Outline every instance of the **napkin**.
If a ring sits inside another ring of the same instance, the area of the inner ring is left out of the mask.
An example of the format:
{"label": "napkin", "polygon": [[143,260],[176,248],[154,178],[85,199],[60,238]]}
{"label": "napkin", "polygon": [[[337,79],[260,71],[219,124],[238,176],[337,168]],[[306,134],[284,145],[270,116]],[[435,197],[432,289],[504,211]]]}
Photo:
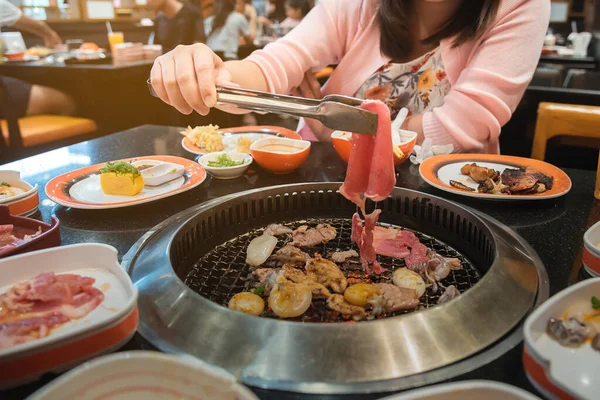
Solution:
{"label": "napkin", "polygon": [[431,139],[425,138],[421,146],[415,145],[413,151],[414,155],[411,155],[409,159],[413,164],[417,165],[421,163],[426,159],[436,155],[440,155],[451,154],[455,147],[451,144],[445,145],[432,145]]}

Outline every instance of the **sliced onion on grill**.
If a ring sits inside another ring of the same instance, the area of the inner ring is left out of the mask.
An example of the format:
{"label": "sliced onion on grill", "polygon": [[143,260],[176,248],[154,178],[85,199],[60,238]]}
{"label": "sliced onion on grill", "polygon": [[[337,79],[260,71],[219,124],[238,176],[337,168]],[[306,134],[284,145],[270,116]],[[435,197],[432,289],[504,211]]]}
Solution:
{"label": "sliced onion on grill", "polygon": [[269,235],[263,235],[252,240],[248,246],[247,251],[246,263],[254,267],[257,267],[261,265],[269,258],[277,244],[277,238]]}

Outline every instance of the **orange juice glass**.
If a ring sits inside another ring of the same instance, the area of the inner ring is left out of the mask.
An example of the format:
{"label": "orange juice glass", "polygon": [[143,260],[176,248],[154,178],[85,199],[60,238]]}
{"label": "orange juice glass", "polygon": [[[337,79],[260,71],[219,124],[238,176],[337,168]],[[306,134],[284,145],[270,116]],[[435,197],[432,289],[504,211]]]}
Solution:
{"label": "orange juice glass", "polygon": [[123,32],[111,32],[113,33],[108,33],[108,39],[110,47],[111,53],[114,53],[114,46],[117,44],[124,43],[124,37]]}

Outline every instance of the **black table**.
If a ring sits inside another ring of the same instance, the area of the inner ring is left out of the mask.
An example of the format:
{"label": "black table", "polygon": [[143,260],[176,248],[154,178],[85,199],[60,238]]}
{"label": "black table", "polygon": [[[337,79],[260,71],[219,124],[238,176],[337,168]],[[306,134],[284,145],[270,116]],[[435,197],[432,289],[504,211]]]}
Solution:
{"label": "black table", "polygon": [[597,61],[594,57],[584,56],[570,56],[551,54],[541,55],[539,62],[542,63],[560,64],[565,66],[567,68],[596,69],[597,65],[598,65]]}
{"label": "black table", "polygon": [[[243,177],[230,181],[222,181],[209,178],[199,187],[174,197],[130,208],[100,211],[66,209],[48,200],[43,189],[48,180],[60,174],[89,165],[115,159],[155,154],[168,154],[193,159],[194,155],[186,152],[180,145],[180,129],[156,126],[144,126],[127,131],[60,149],[2,166],[2,169],[19,169],[24,180],[40,186],[40,211],[35,217],[48,221],[53,214],[60,219],[63,244],[86,242],[99,242],[111,245],[118,249],[120,257],[150,228],[176,213],[199,203],[228,194],[259,187],[298,182],[340,181],[344,179],[346,166],[335,153],[331,144],[314,143],[309,159],[297,172],[289,175],[273,175],[254,167]],[[561,199],[530,202],[489,202],[448,194],[428,186],[419,176],[417,167],[407,163],[398,169],[398,186],[414,189],[462,203],[488,214],[514,229],[528,241],[539,254],[548,271],[552,294],[586,276],[581,272],[580,255],[583,234],[587,227],[600,218],[600,203],[593,198],[595,172],[571,169],[565,170],[574,183],[570,193]],[[518,346],[488,365],[458,379],[489,379],[509,383],[536,392],[527,381],[521,361],[522,349]],[[22,398],[54,378],[49,376],[36,383],[0,393],[0,398],[8,400]],[[155,349],[137,334],[122,350]],[[283,398],[281,393],[255,390],[261,398],[270,399]],[[382,396],[364,395],[363,399],[373,399]],[[298,399],[302,396],[291,395],[285,397]]]}
{"label": "black table", "polygon": [[164,124],[171,123],[174,113],[173,109],[149,95],[146,81],[149,77],[153,61],[143,61],[117,65],[111,64],[67,64],[60,62],[48,62],[43,59],[38,61],[24,62],[10,62],[0,63],[0,76],[10,76],[30,83],[52,87],[72,95],[77,105],[77,114],[96,120],[101,135],[127,129],[147,123]]}

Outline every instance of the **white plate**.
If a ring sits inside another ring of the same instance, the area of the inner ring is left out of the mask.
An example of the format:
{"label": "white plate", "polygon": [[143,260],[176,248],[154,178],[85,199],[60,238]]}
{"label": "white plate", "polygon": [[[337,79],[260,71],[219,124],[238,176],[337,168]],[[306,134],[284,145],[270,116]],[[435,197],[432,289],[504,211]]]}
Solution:
{"label": "white plate", "polygon": [[537,363],[541,360],[549,366],[545,373],[550,381],[576,398],[593,400],[597,399],[600,392],[600,352],[592,349],[589,342],[578,348],[570,348],[562,346],[547,335],[546,330],[547,323],[550,318],[560,317],[578,301],[590,301],[592,296],[600,297],[600,278],[585,280],[567,288],[555,295],[535,310],[527,319],[524,326],[525,341]]}
{"label": "white plate", "polygon": [[113,247],[102,244],[90,243],[58,247],[6,258],[0,262],[0,293],[3,293],[16,283],[31,279],[43,272],[53,272],[57,274],[76,274],[97,279],[93,286],[104,292],[104,300],[99,306],[83,318],[71,321],[55,329],[46,337],[0,350],[0,366],[2,361],[14,355],[49,346],[109,325],[123,318],[136,306],[138,294],[129,277],[122,269],[117,260],[117,251]]}
{"label": "white plate", "polygon": [[222,370],[218,369],[190,356],[177,356],[147,351],[129,351],[103,357],[89,362],[58,378],[29,397],[28,400],[64,400],[68,399],[87,400],[169,400],[194,399],[229,400],[259,400],[247,387],[236,382],[233,376]]}
{"label": "white plate", "polygon": [[447,384],[443,384],[407,392],[386,397],[379,400],[540,400],[539,398],[526,391],[516,387],[502,383],[492,381],[480,380],[473,380]]}
{"label": "white plate", "polygon": [[[431,157],[423,161],[419,168],[420,175],[427,183],[441,190],[463,196],[504,201],[534,200],[549,199],[562,196],[569,192],[572,186],[570,178],[560,169],[552,165],[539,160],[510,156],[487,154],[451,154]],[[506,169],[530,166],[553,178],[553,188],[542,193],[521,195],[493,194],[474,192],[459,189],[451,186],[449,181],[453,180],[477,190],[478,184],[469,177],[460,173],[462,166],[475,162],[479,166],[496,169],[500,174]]]}
{"label": "white plate", "polygon": [[134,196],[122,196],[105,194],[102,190],[100,184],[100,175],[93,175],[85,179],[74,184],[69,190],[69,195],[76,201],[98,204],[112,204],[146,199],[155,196],[159,196],[175,190],[181,187],[185,181],[185,177],[180,177],[172,181],[156,187],[149,186],[145,186],[140,193]]}

